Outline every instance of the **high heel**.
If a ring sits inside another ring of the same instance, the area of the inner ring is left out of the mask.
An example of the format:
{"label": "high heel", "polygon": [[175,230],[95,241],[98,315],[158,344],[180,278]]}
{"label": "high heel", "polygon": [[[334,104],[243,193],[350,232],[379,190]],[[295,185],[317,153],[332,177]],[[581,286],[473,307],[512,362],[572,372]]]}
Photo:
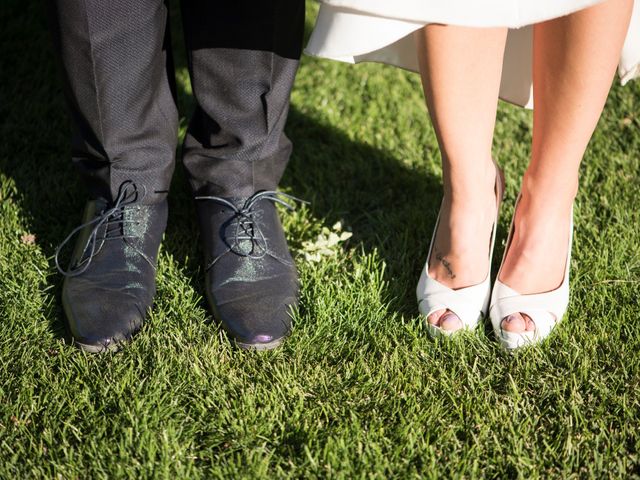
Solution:
{"label": "high heel", "polygon": [[[456,289],[449,288],[429,275],[429,264],[440,219],[439,213],[433,233],[426,262],[422,270],[416,291],[419,311],[424,318],[429,334],[434,337],[443,335],[447,336],[464,329],[472,330],[476,327],[481,318],[487,314],[491,292],[491,264],[496,235],[497,224],[499,211],[504,191],[504,175],[496,164],[496,182],[495,186],[496,200],[496,219],[493,225],[488,260],[487,276],[481,283],[467,287]],[[454,313],[461,320],[462,328],[454,330],[446,330],[428,322],[428,316],[439,310],[448,310]]]}
{"label": "high heel", "polygon": [[[540,342],[549,336],[555,327],[563,318],[569,303],[569,275],[573,233],[573,210],[572,208],[569,234],[569,238],[564,277],[560,286],[552,291],[535,294],[521,294],[503,283],[497,277],[492,294],[490,310],[490,316],[495,335],[502,346],[508,350],[512,350]],[[526,314],[535,325],[534,331],[514,332],[505,331],[502,327],[502,323],[505,318],[516,313]],[[508,251],[514,231],[515,212],[514,214],[500,270]],[[516,203],[516,209],[520,199],[520,195]]]}

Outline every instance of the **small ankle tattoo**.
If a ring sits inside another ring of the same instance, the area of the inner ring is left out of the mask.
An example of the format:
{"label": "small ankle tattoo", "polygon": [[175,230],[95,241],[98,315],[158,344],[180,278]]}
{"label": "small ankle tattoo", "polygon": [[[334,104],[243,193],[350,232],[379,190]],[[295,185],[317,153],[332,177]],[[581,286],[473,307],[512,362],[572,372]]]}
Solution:
{"label": "small ankle tattoo", "polygon": [[450,278],[453,279],[457,276],[453,273],[450,262],[449,262],[438,252],[436,252],[436,259],[444,266],[447,271]]}

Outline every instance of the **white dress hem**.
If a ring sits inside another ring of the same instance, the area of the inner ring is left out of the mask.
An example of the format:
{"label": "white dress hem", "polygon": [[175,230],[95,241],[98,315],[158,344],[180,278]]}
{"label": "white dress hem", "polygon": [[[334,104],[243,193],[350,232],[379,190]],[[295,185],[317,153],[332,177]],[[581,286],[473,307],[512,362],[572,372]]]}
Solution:
{"label": "white dress hem", "polygon": [[[504,0],[485,0],[481,2],[462,0],[450,0],[446,2],[431,2],[426,6],[423,0],[396,0],[391,8],[389,0],[325,0],[318,15],[315,27],[304,53],[311,55],[350,63],[373,62],[389,64],[414,72],[419,71],[416,47],[412,33],[430,23],[437,23],[481,27],[490,26],[489,18],[494,19],[492,26],[502,26],[525,25],[521,28],[510,28],[506,44],[500,93],[501,99],[531,109],[533,105],[531,56],[532,52],[532,24],[565,15],[598,3],[603,0],[576,0],[560,2],[556,0],[521,0],[512,3],[522,7],[514,13],[503,9],[494,10],[498,4],[504,5]],[[640,76],[640,0],[636,0],[627,36],[620,61],[618,72],[623,85]],[[469,11],[454,9],[451,2],[478,5],[483,5],[482,12],[473,8]]]}

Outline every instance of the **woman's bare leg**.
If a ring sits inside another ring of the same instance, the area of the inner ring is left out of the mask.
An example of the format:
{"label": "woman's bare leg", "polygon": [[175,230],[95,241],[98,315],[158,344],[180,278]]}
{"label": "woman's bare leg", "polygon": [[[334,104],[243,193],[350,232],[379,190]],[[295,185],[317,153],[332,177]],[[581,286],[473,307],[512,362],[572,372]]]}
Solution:
{"label": "woman's bare leg", "polygon": [[[492,144],[507,28],[469,28],[431,24],[416,33],[420,66],[426,101],[439,143],[443,166],[444,195],[439,225],[429,267],[429,275],[451,288],[462,288],[483,282],[488,272],[488,259],[491,231],[496,212],[496,201],[494,189],[496,172],[492,160]],[[462,327],[460,319],[450,311],[440,310],[429,316],[428,321],[447,330],[455,330]]]}
{"label": "woman's bare leg", "polygon": [[[570,213],[578,185],[578,169],[588,143],[603,109],[619,57],[629,22],[633,0],[610,0],[570,15],[535,25],[534,34],[533,80],[534,84],[534,120],[532,158],[523,180],[520,200],[515,217],[515,231],[500,276],[500,280],[522,294],[544,292],[557,288],[563,281],[567,250]],[[514,332],[533,330],[535,326],[529,317],[517,314],[505,318],[502,328]]]}

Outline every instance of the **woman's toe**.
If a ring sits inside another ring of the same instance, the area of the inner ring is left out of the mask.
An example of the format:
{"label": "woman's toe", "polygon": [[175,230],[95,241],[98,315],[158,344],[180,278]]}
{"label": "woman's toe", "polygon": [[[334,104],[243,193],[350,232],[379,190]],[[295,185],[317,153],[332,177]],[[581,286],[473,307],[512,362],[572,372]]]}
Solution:
{"label": "woman's toe", "polygon": [[517,333],[521,333],[527,330],[527,326],[525,318],[519,313],[515,313],[507,316],[502,321],[501,328],[506,331]]}
{"label": "woman's toe", "polygon": [[522,318],[523,317],[526,324],[526,328],[525,326],[526,331],[535,331],[535,324],[531,318],[527,315],[526,314],[522,314]]}
{"label": "woman's toe", "polygon": [[444,330],[450,331],[454,331],[459,329],[463,327],[462,323],[458,316],[454,313],[450,311],[445,312],[440,318],[440,327]]}
{"label": "woman's toe", "polygon": [[438,310],[428,315],[427,319],[428,323],[434,326],[440,326],[440,320],[443,315],[446,311],[445,309],[441,309],[443,310]]}

